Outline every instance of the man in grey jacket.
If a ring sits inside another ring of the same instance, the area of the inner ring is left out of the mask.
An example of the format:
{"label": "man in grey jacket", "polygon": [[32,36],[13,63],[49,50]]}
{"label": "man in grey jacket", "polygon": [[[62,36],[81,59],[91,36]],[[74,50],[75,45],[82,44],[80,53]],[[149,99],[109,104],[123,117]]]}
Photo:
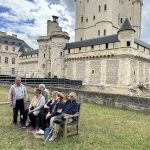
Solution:
{"label": "man in grey jacket", "polygon": [[24,109],[25,104],[27,99],[27,92],[26,87],[22,84],[21,83],[21,77],[17,76],[15,80],[15,84],[11,86],[10,91],[9,89],[8,100],[9,102],[11,107],[13,107],[13,123],[16,124],[17,124],[17,121],[18,111],[20,111],[20,116],[23,115]]}

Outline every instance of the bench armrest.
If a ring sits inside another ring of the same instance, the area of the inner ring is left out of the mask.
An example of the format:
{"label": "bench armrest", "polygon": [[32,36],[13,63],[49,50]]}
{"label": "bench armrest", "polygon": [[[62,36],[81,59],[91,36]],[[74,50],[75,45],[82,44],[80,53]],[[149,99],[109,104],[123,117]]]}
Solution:
{"label": "bench armrest", "polygon": [[67,114],[64,115],[64,119],[72,118],[75,117],[79,116],[79,113],[77,113],[73,115]]}

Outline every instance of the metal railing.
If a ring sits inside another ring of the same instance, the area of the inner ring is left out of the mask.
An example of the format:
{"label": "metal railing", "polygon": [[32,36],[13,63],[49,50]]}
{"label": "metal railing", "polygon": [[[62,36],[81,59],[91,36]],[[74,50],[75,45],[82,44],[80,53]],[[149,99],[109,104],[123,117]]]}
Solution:
{"label": "metal railing", "polygon": [[[23,77],[21,78],[22,82],[22,83],[30,85],[35,85],[44,84],[48,86],[64,87],[81,87],[82,85],[82,81],[78,80],[73,80],[62,78],[29,78]],[[15,82],[15,76],[7,75],[0,75],[0,82],[3,83],[11,83],[11,84]]]}

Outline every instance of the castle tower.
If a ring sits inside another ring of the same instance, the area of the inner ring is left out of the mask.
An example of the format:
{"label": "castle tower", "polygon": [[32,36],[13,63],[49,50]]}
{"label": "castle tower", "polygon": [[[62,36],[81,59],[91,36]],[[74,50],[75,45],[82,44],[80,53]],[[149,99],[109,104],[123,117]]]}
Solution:
{"label": "castle tower", "polygon": [[143,1],[141,0],[104,0],[75,0],[76,2],[76,22],[75,37],[75,41],[79,41],[98,37],[103,37],[101,36],[116,34],[117,32],[120,28],[126,17],[129,18],[130,21],[132,25],[136,31],[136,35],[135,33],[136,38],[140,38],[141,26],[141,16]]}
{"label": "castle tower", "polygon": [[47,36],[43,36],[39,37],[38,41],[39,45],[39,58],[38,67],[40,68],[39,71],[39,76],[42,77],[54,77],[63,78],[64,76],[64,48],[66,44],[67,43],[68,43],[70,38],[67,32],[63,32],[61,27],[59,25],[57,16],[53,16],[53,21],[49,20],[47,22]]}

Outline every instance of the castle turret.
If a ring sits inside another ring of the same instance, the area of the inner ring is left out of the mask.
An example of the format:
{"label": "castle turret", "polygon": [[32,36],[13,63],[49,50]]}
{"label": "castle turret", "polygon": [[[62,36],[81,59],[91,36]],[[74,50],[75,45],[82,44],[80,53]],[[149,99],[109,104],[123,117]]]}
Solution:
{"label": "castle turret", "polygon": [[135,31],[130,22],[128,18],[126,18],[118,32],[118,35],[121,45],[119,46],[124,47],[133,47],[134,45],[134,41]]}

